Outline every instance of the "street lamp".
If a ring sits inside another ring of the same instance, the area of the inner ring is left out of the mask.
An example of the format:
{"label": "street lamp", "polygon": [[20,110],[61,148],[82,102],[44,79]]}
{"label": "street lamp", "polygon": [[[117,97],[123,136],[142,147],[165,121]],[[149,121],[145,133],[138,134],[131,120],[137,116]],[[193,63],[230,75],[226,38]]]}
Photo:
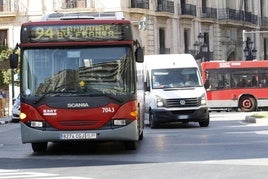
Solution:
{"label": "street lamp", "polygon": [[198,41],[197,41],[193,44],[196,50],[195,51],[197,52],[195,56],[196,61],[197,59],[201,59],[201,61],[209,61],[209,56],[208,58],[209,52],[208,54],[209,50],[208,46],[205,42],[204,44],[204,35],[201,33],[199,33],[197,37],[198,37]]}
{"label": "street lamp", "polygon": [[246,45],[243,51],[244,51],[244,53],[247,61],[248,60],[252,60],[256,58],[257,49],[256,51],[255,46],[253,49],[253,43],[249,37],[248,36],[246,42],[245,40]]}

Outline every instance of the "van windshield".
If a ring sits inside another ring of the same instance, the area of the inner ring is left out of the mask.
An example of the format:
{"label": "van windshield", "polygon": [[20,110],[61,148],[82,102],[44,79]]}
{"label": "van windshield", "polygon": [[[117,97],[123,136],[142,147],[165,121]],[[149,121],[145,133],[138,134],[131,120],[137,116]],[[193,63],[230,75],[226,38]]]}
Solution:
{"label": "van windshield", "polygon": [[152,87],[153,89],[172,88],[194,87],[202,86],[202,82],[197,68],[173,68],[169,69],[154,69],[151,71],[152,75],[152,80],[151,78],[152,83]]}

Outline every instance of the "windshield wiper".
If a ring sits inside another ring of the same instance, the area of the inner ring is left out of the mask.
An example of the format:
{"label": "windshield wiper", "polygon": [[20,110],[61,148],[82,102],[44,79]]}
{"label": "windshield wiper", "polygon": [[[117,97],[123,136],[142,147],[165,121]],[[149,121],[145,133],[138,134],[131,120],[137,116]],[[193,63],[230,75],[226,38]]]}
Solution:
{"label": "windshield wiper", "polygon": [[[39,103],[41,100],[43,100],[48,94],[61,94],[61,93],[67,93],[67,92],[55,92],[55,91],[50,91],[42,94],[42,96],[39,97],[37,100],[34,101],[34,104],[36,104]],[[69,93],[69,92],[68,93]]]}
{"label": "windshield wiper", "polygon": [[83,96],[97,97],[95,96],[99,97],[97,96],[104,96],[116,101],[120,103],[121,103],[124,101],[120,98],[116,97],[113,95],[106,93],[89,93],[91,94],[86,93],[88,94],[83,94]]}

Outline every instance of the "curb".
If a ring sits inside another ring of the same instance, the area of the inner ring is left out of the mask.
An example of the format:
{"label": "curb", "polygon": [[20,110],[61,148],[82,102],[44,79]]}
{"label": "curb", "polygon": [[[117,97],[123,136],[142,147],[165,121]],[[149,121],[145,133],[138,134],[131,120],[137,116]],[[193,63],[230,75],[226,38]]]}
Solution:
{"label": "curb", "polygon": [[246,116],[245,119],[246,122],[251,123],[256,123],[256,118],[252,116]]}
{"label": "curb", "polygon": [[0,125],[7,124],[9,122],[7,121],[0,121]]}

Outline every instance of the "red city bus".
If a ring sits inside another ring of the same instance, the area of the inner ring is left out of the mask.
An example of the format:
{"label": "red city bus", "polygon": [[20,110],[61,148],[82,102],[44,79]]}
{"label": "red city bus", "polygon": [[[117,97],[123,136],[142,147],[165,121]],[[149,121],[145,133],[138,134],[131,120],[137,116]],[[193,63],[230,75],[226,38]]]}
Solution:
{"label": "red city bus", "polygon": [[[43,152],[47,150],[48,142],[75,141],[122,141],[128,149],[136,149],[138,141],[143,138],[144,118],[144,98],[142,94],[143,74],[137,73],[136,62],[143,63],[143,51],[138,42],[132,35],[132,25],[130,21],[122,19],[111,18],[109,14],[88,14],[84,14],[78,17],[76,12],[74,18],[69,14],[53,14],[49,17],[57,17],[58,19],[44,21],[23,23],[21,29],[20,58],[21,84],[20,88],[21,110],[20,118],[21,124],[21,135],[23,143],[31,143],[34,152]],[[13,53],[10,57],[13,69],[17,64],[17,55]]]}
{"label": "red city bus", "polygon": [[232,109],[240,109],[246,112],[253,111],[262,108],[268,107],[268,61],[264,60],[260,60],[256,61],[217,61],[203,62],[201,65],[203,82],[207,91],[208,104],[210,109],[223,109],[227,110]]}

